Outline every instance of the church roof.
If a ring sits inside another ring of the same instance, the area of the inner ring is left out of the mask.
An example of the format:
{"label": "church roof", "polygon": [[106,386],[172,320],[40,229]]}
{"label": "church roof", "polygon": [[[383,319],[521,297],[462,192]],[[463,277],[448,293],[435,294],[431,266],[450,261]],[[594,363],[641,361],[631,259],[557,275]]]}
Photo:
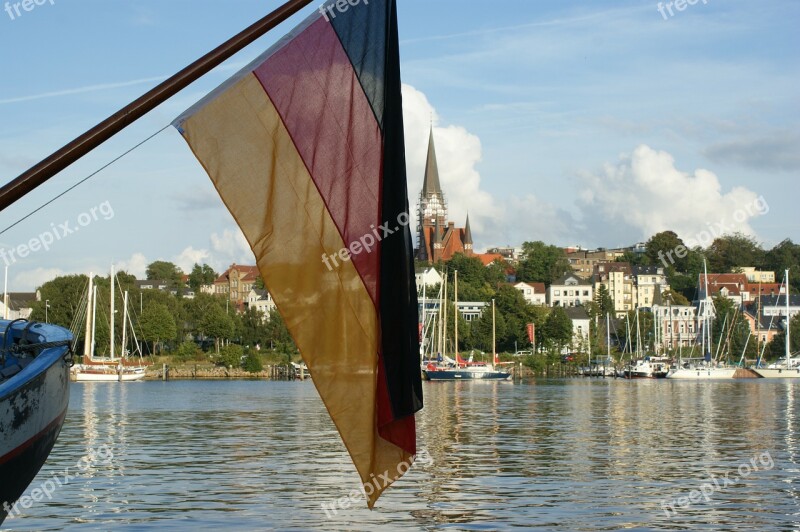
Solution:
{"label": "church roof", "polygon": [[431,127],[429,141],[425,173],[422,191],[423,196],[434,194],[442,195],[437,162],[434,143],[433,132]]}

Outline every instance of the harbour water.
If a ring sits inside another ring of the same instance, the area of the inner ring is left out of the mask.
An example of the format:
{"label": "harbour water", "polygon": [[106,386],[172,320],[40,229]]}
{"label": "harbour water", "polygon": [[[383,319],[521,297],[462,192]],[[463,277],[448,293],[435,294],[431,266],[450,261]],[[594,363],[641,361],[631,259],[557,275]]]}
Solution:
{"label": "harbour water", "polygon": [[380,499],[374,512],[361,503],[346,509],[337,503],[360,485],[351,464],[311,382],[204,381],[74,384],[66,425],[47,464],[28,491],[30,504],[5,522],[2,530],[210,530],[377,530],[427,530],[445,528],[460,530],[493,530],[520,527],[542,530],[800,530],[800,384],[774,381],[687,382],[568,379],[520,383],[452,382],[424,384],[426,407],[418,416],[419,445],[424,459]]}

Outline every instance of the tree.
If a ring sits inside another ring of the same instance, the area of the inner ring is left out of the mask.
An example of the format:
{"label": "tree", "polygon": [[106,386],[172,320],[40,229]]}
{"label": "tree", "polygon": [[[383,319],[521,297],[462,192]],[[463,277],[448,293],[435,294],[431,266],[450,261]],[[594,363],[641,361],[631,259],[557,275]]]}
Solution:
{"label": "tree", "polygon": [[684,273],[686,265],[686,258],[688,254],[688,248],[675,232],[671,231],[663,231],[651,237],[646,244],[646,249],[645,254],[652,265],[662,266],[670,272],[676,270]]}
{"label": "tree", "polygon": [[166,305],[159,304],[155,304],[145,307],[139,320],[142,333],[142,338],[146,341],[154,342],[154,352],[157,352],[159,344],[162,340],[175,338],[177,332],[175,322],[173,317]]}
{"label": "tree", "polygon": [[720,273],[726,273],[745,266],[758,266],[764,262],[765,252],[753,238],[740,233],[718,237],[709,247],[707,252],[709,271]]}
{"label": "tree", "polygon": [[249,351],[246,355],[244,363],[244,368],[246,372],[253,373],[257,373],[263,371],[263,365],[260,357],[257,353],[253,351]]}
{"label": "tree", "polygon": [[[769,271],[773,271],[780,277],[787,268],[795,272],[800,272],[800,244],[794,244],[790,239],[786,239],[766,253],[762,267]],[[800,275],[794,274],[790,280],[791,285],[795,293],[800,292]]]}
{"label": "tree", "polygon": [[188,277],[188,283],[191,289],[195,294],[199,293],[202,286],[212,284],[219,275],[207,264],[200,265],[195,263]]}
{"label": "tree", "polygon": [[263,340],[270,343],[271,347],[277,351],[289,355],[297,353],[297,349],[293,339],[282,317],[278,311],[273,309],[270,313],[266,325],[267,337]]}
{"label": "tree", "polygon": [[662,299],[665,305],[671,304],[672,305],[676,305],[687,306],[691,305],[690,301],[681,293],[673,290],[665,290],[662,294]]}
{"label": "tree", "polygon": [[163,280],[168,281],[170,288],[177,288],[180,286],[183,273],[174,263],[163,261],[155,261],[147,266],[146,273],[146,279],[151,280]]}
{"label": "tree", "polygon": [[549,284],[571,270],[568,258],[564,250],[558,246],[547,245],[540,241],[534,242],[524,242],[523,247],[523,254],[517,269],[517,280],[525,282],[543,282]]}
{"label": "tree", "polygon": [[226,367],[231,367],[236,368],[241,367],[242,361],[242,357],[245,355],[242,346],[235,344],[231,344],[223,347],[219,350],[219,363]]}
{"label": "tree", "polygon": [[205,334],[215,339],[215,350],[218,355],[220,352],[220,339],[228,339],[232,337],[234,332],[234,323],[230,316],[219,305],[212,305],[205,312],[200,321],[200,325]]}
{"label": "tree", "polygon": [[[86,295],[88,284],[88,277],[84,275],[69,275],[57,277],[43,284],[40,289],[41,300],[33,303],[32,320],[45,322],[45,314],[48,322],[69,328],[77,316],[86,312]],[[84,334],[83,328],[75,332],[80,339]],[[45,313],[45,304],[49,305]]]}
{"label": "tree", "polygon": [[545,342],[550,345],[555,347],[559,350],[570,343],[572,339],[573,326],[572,322],[563,307],[554,307],[550,313],[544,325],[544,330]]}
{"label": "tree", "polygon": [[[766,348],[765,352],[768,359],[772,360],[785,356],[785,349],[786,335],[785,331],[781,331],[780,333],[776,334]],[[800,314],[796,314],[792,318],[790,324],[790,352],[795,353],[800,350]]]}
{"label": "tree", "polygon": [[594,309],[596,313],[593,317],[603,317],[608,314],[615,315],[615,309],[614,302],[609,293],[607,287],[603,284],[601,284],[595,294],[594,299]]}
{"label": "tree", "polygon": [[186,361],[199,358],[203,354],[195,342],[191,341],[183,341],[178,347],[174,355],[175,361],[180,362],[186,362]]}

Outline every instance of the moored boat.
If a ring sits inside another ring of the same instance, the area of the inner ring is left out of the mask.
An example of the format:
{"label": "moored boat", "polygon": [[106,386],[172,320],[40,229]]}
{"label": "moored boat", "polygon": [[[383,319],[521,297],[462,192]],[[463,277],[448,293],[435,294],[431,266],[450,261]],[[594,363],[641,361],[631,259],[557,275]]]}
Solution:
{"label": "moored boat", "polygon": [[70,347],[72,336],[69,331],[57,326],[20,320],[10,321],[2,320],[0,324],[0,426],[0,524],[42,467],[55,443],[66,416],[69,397],[69,369],[72,359]]}
{"label": "moored boat", "polygon": [[800,378],[800,357],[792,357],[790,350],[790,320],[789,285],[789,270],[785,270],[785,277],[786,293],[784,297],[786,308],[785,349],[785,356],[779,359],[775,363],[762,367],[757,366],[750,368],[763,378]]}

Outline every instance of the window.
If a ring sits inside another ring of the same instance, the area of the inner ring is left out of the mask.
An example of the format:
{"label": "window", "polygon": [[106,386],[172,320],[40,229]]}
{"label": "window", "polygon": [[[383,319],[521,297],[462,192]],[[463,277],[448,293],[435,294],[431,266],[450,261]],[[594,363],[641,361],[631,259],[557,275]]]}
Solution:
{"label": "window", "polygon": [[554,290],[554,296],[560,296],[560,290]]}
{"label": "window", "polygon": [[588,290],[584,290],[583,295],[585,296],[589,296],[589,292]]}

